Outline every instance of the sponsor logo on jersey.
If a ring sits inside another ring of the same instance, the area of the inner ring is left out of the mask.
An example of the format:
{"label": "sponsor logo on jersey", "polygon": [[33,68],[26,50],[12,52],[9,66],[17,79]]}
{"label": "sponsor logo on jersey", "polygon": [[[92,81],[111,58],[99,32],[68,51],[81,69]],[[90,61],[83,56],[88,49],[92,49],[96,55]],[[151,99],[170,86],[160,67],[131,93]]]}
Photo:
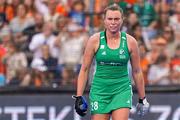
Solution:
{"label": "sponsor logo on jersey", "polygon": [[122,46],[124,49],[125,45],[125,41],[122,42]]}
{"label": "sponsor logo on jersey", "polygon": [[126,56],[124,55],[119,55],[119,58],[122,59],[126,59]]}
{"label": "sponsor logo on jersey", "polygon": [[105,47],[106,46],[102,45],[101,44],[100,49],[104,49]]}
{"label": "sponsor logo on jersey", "polygon": [[104,35],[103,37],[102,35],[100,39],[104,39]]}
{"label": "sponsor logo on jersey", "polygon": [[125,102],[129,104],[130,102],[130,100],[128,100]]}
{"label": "sponsor logo on jersey", "polygon": [[122,36],[122,40],[123,38],[122,43],[122,47],[124,48],[125,47],[125,43],[126,37]]}
{"label": "sponsor logo on jersey", "polygon": [[100,62],[101,65],[104,65],[106,63],[104,62]]}
{"label": "sponsor logo on jersey", "polygon": [[106,51],[104,51],[103,50],[102,55],[106,55]]}
{"label": "sponsor logo on jersey", "polygon": [[127,38],[123,36],[122,39],[126,39]]}
{"label": "sponsor logo on jersey", "polygon": [[118,62],[104,62],[102,61],[98,63],[101,65],[105,65],[118,66],[122,66],[126,65],[126,63]]}

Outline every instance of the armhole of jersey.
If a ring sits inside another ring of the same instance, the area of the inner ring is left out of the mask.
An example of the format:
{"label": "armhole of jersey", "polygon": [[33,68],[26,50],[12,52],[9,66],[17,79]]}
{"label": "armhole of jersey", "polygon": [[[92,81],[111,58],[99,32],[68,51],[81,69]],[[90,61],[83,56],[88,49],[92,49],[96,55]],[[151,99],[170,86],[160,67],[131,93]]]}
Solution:
{"label": "armhole of jersey", "polygon": [[98,48],[96,52],[95,53],[95,57],[96,55],[97,54],[102,43],[101,38],[104,34],[104,31],[102,31],[100,32],[99,43]]}
{"label": "armhole of jersey", "polygon": [[123,37],[127,38],[125,39],[126,47],[128,52],[129,58],[131,54],[129,50],[128,43],[127,36],[125,32],[122,32],[122,37]]}

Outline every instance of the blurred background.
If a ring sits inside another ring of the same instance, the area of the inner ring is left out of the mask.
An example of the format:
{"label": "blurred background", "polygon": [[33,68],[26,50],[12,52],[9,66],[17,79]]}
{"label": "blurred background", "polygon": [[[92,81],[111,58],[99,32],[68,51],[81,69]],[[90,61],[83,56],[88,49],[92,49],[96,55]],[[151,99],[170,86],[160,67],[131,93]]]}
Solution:
{"label": "blurred background", "polygon": [[122,30],[135,37],[139,45],[141,60],[141,66],[144,74],[144,78],[146,85],[163,85],[180,84],[180,5],[180,1],[176,0],[103,0],[103,2],[99,0],[0,0],[0,82],[1,86],[33,86],[37,87],[54,85],[58,87],[65,85],[75,85],[79,71],[81,66],[83,51],[89,36],[104,29],[103,24],[103,18],[102,14],[105,7],[110,4],[117,3],[124,11],[125,20],[121,29]]}
{"label": "blurred background", "polygon": [[[42,88],[53,88],[62,89],[59,91],[75,88],[79,71],[81,66],[84,49],[89,37],[96,32],[104,30],[103,21],[103,12],[104,8],[111,4],[116,3],[123,9],[125,19],[120,31],[124,31],[135,37],[138,42],[141,60],[141,67],[143,71],[146,88],[149,93],[160,88],[164,90],[165,89],[167,93],[173,89],[179,96],[180,80],[180,0],[0,0],[0,87],[0,92],[6,91],[16,92],[20,89],[21,92],[29,90],[29,88],[33,88],[34,92],[38,92]],[[90,72],[88,86],[90,86],[95,65],[94,61]],[[179,113],[175,119],[168,118],[170,120],[180,120]],[[129,73],[131,73],[131,65],[129,65]],[[73,89],[70,93],[74,93],[75,89]],[[179,102],[177,102],[176,107],[180,105]],[[180,98],[178,95],[178,99],[180,102]],[[55,120],[63,120],[62,118]],[[78,120],[81,118],[75,118]],[[160,120],[166,120],[165,118]]]}

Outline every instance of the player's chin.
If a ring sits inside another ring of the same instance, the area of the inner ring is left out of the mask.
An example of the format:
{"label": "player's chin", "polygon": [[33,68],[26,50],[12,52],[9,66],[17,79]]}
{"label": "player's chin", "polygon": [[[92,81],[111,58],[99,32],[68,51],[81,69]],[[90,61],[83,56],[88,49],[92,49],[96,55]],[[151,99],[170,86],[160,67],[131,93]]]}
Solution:
{"label": "player's chin", "polygon": [[119,32],[119,29],[111,29],[110,32],[114,34],[115,33]]}

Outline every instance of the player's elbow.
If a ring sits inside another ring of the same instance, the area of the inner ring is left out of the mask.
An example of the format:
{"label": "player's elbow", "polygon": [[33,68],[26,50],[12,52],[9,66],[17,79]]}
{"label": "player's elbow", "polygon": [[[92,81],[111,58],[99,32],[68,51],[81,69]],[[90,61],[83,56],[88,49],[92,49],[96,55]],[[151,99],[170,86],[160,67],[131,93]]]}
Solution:
{"label": "player's elbow", "polygon": [[89,68],[87,65],[82,65],[81,67],[81,71],[86,72],[88,72]]}

